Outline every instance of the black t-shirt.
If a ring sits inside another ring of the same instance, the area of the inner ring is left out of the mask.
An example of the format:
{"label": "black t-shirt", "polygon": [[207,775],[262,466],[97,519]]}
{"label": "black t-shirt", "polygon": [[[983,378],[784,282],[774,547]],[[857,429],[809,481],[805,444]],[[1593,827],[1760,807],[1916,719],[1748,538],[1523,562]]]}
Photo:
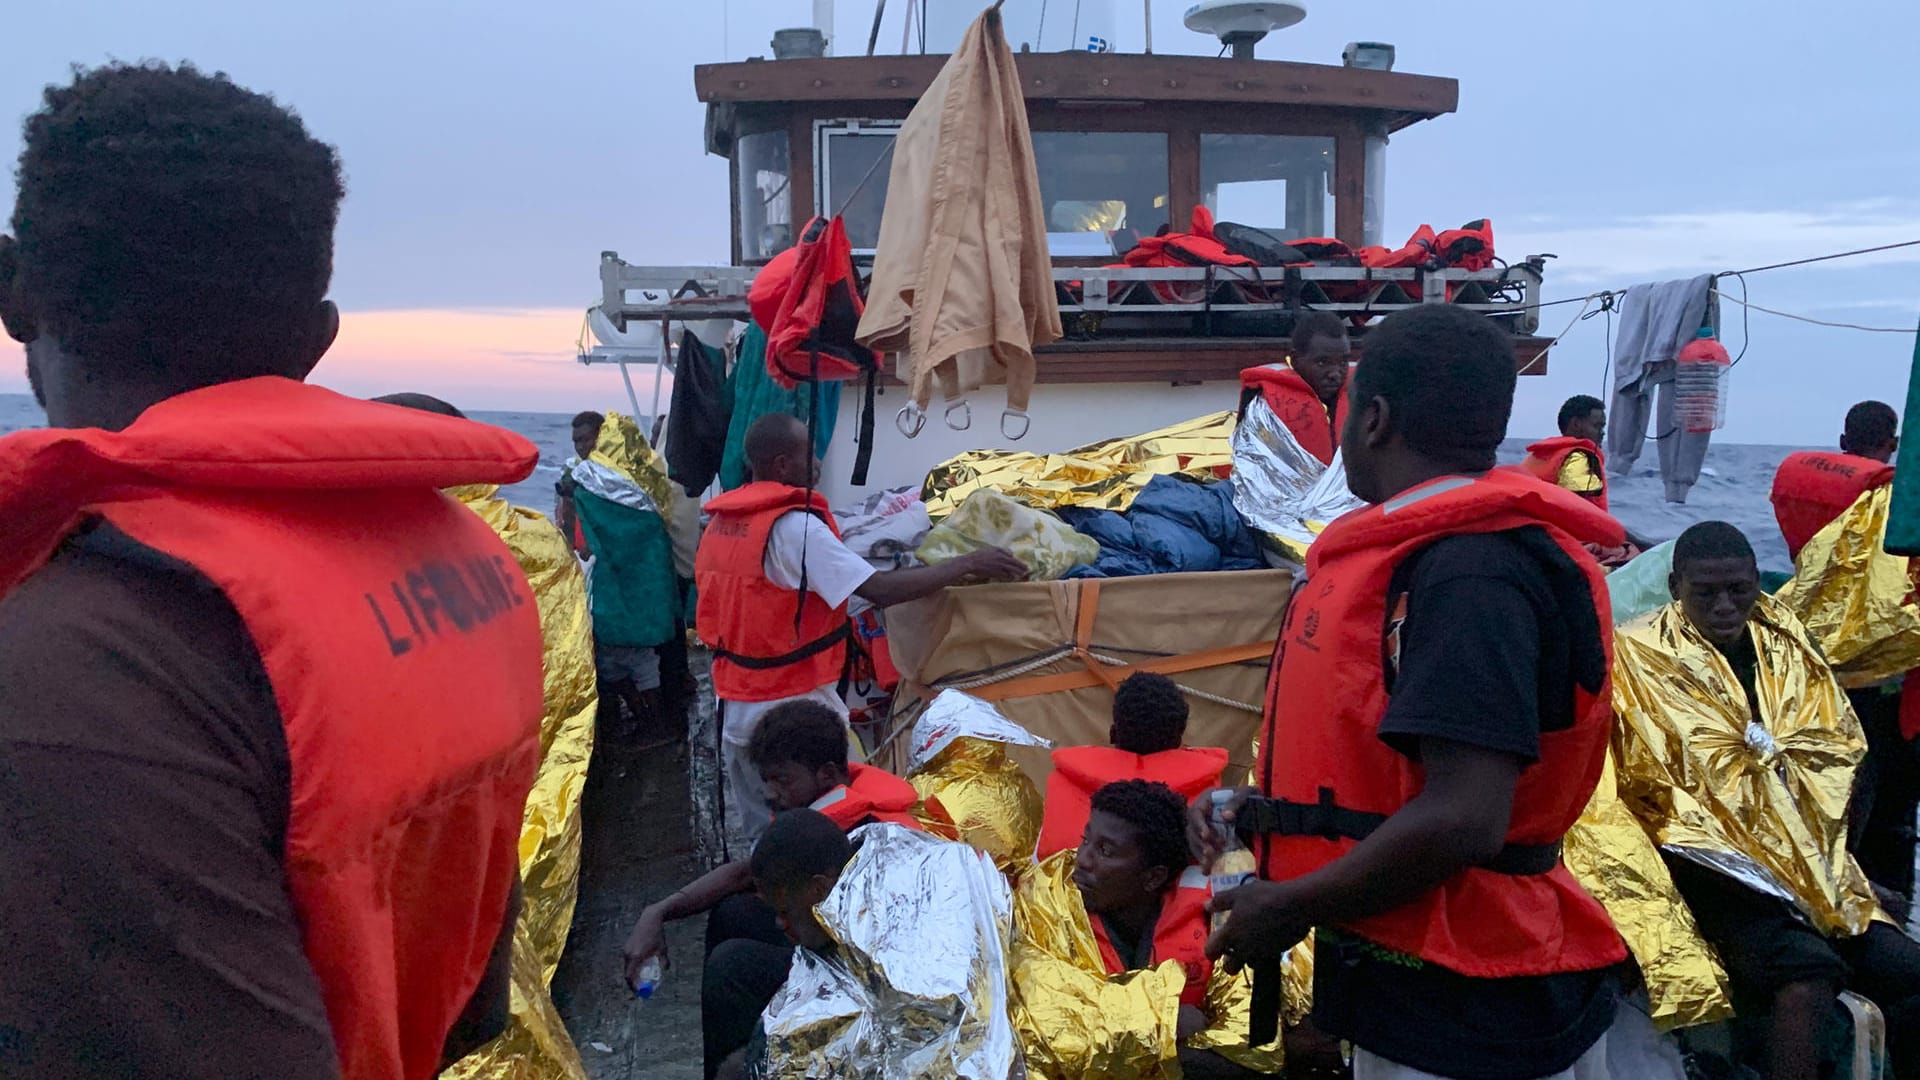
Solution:
{"label": "black t-shirt", "polygon": [[[1599,624],[1579,569],[1538,529],[1442,538],[1397,567],[1389,592],[1389,621],[1383,632],[1390,698],[1379,736],[1397,751],[1411,756],[1422,738],[1440,738],[1537,761],[1541,733],[1572,725],[1576,680],[1596,687],[1604,662]],[[1320,1028],[1382,1057],[1460,1080],[1521,1080],[1566,1069],[1594,1044],[1611,1024],[1622,975],[1618,969],[1505,979],[1471,978],[1337,931],[1317,933],[1314,1021]]]}
{"label": "black t-shirt", "polygon": [[1757,688],[1757,675],[1758,663],[1757,650],[1750,630],[1746,630],[1733,644],[1719,649],[1734,671],[1746,695],[1750,711],[1750,720],[1760,720],[1761,714]]}

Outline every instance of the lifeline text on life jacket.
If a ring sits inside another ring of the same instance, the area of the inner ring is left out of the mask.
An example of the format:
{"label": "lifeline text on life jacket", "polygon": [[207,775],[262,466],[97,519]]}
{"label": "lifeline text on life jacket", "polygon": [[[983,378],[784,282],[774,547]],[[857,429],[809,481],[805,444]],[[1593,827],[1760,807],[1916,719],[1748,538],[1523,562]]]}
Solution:
{"label": "lifeline text on life jacket", "polygon": [[1861,456],[1837,452],[1802,451],[1787,455],[1776,472],[1770,496],[1778,523],[1793,559],[1811,538],[1846,510],[1864,493],[1892,480],[1894,466]]}
{"label": "lifeline text on life jacket", "polygon": [[1335,408],[1331,411],[1301,376],[1290,367],[1274,365],[1244,369],[1241,374],[1242,387],[1247,390],[1257,390],[1303,448],[1324,464],[1331,464],[1348,412],[1348,395],[1343,391],[1337,396]]}
{"label": "lifeline text on life jacket", "polygon": [[525,439],[483,424],[354,400],[287,379],[263,377],[201,389],[157,403],[124,431],[37,430],[0,439],[0,517],[24,529],[0,560],[0,593],[32,574],[59,540],[86,520],[103,520],[135,541],[195,568],[231,602],[257,646],[286,730],[291,792],[283,865],[307,956],[320,985],[343,1076],[358,1080],[425,1080],[437,1073],[445,1037],[481,982],[516,880],[522,810],[538,760],[543,691],[541,633],[532,593],[510,552],[480,517],[436,489],[470,483],[508,483],[528,476],[538,453]]}
{"label": "lifeline text on life jacket", "polygon": [[1593,621],[1570,612],[1574,632],[1595,634],[1606,659],[1578,689],[1572,727],[1541,733],[1540,756],[1519,778],[1505,849],[1492,863],[1466,871],[1419,899],[1385,914],[1341,924],[1356,936],[1469,976],[1488,978],[1592,970],[1623,960],[1626,951],[1605,910],[1582,889],[1558,857],[1560,840],[1586,807],[1604,763],[1611,721],[1607,667],[1611,662],[1610,610],[1603,572],[1581,546],[1589,542],[1616,547],[1625,537],[1614,519],[1577,496],[1504,470],[1478,477],[1446,476],[1333,522],[1309,551],[1308,574],[1284,620],[1269,688],[1257,780],[1271,800],[1255,825],[1263,878],[1297,878],[1337,859],[1422,790],[1421,766],[1383,743],[1376,734],[1389,702],[1384,657],[1389,626],[1389,589],[1394,569],[1420,549],[1446,536],[1541,527],[1567,573],[1583,579]]}
{"label": "lifeline text on life jacket", "polygon": [[919,795],[908,782],[882,769],[858,763],[848,763],[848,783],[835,788],[812,803],[810,808],[824,814],[845,832],[871,820],[899,824],[921,832],[926,830],[912,811],[919,801]]}
{"label": "lifeline text on life jacket", "polygon": [[[1200,1007],[1204,1002],[1213,964],[1204,951],[1210,929],[1209,916],[1205,906],[1211,896],[1210,879],[1197,867],[1189,867],[1167,893],[1154,927],[1150,967],[1172,960],[1180,963],[1186,978],[1180,996],[1181,1004]],[[1089,919],[1108,974],[1118,975],[1128,971],[1112,943],[1104,919],[1090,914]]]}
{"label": "lifeline text on life jacket", "polygon": [[1575,454],[1584,454],[1590,459],[1592,476],[1599,486],[1593,492],[1577,491],[1573,492],[1590,500],[1602,510],[1608,509],[1607,494],[1604,470],[1604,457],[1600,448],[1589,440],[1570,436],[1557,436],[1538,441],[1527,447],[1528,453],[1514,468],[1551,484],[1559,485],[1563,468]]}
{"label": "lifeline text on life jacket", "polygon": [[1210,747],[1180,748],[1143,755],[1111,746],[1060,747],[1052,752],[1054,771],[1048,776],[1036,857],[1043,860],[1059,851],[1079,846],[1091,812],[1091,798],[1100,788],[1114,782],[1137,779],[1164,783],[1189,802],[1217,784],[1229,758],[1226,749]]}
{"label": "lifeline text on life jacket", "polygon": [[757,481],[713,499],[704,507],[712,516],[697,550],[695,572],[697,590],[696,627],[701,638],[713,651],[713,680],[717,698],[740,702],[780,701],[838,681],[844,668],[849,630],[846,606],[830,607],[814,593],[783,588],[766,579],[764,558],[772,527],[785,513],[800,510],[817,515],[838,537],[839,528],[822,497],[788,485]]}

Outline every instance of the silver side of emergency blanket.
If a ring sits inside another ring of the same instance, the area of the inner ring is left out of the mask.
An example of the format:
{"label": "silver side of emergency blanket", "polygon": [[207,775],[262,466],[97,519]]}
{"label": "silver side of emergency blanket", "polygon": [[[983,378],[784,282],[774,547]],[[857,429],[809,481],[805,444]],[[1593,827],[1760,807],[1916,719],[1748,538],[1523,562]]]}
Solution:
{"label": "silver side of emergency blanket", "polygon": [[822,925],[839,945],[837,956],[827,959],[800,948],[786,983],[762,1016],[768,1051],[765,1075],[786,1078],[829,1078],[1003,1080],[1016,1073],[1018,1055],[1007,1003],[1011,894],[1004,878],[989,859],[972,848],[884,822],[855,830],[858,850],[829,896],[815,910]]}
{"label": "silver side of emergency blanket", "polygon": [[1234,506],[1249,527],[1270,537],[1297,559],[1304,559],[1304,552],[1326,523],[1365,504],[1348,489],[1343,458],[1337,450],[1329,467],[1308,452],[1262,398],[1251,401],[1232,438]]}

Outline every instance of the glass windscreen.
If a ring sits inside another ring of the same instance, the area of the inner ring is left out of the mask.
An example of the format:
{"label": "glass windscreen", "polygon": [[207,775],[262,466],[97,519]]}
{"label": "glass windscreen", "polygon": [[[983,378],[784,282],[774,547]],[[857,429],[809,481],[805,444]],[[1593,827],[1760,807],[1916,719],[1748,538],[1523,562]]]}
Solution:
{"label": "glass windscreen", "polygon": [[1336,144],[1332,137],[1258,134],[1201,134],[1200,139],[1200,174],[1202,200],[1218,220],[1261,228],[1286,241],[1332,235],[1335,222],[1332,186]]}

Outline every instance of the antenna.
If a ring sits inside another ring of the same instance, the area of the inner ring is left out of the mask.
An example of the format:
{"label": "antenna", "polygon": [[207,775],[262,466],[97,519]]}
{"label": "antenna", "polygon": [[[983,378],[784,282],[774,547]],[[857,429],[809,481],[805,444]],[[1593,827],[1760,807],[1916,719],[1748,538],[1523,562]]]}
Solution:
{"label": "antenna", "polygon": [[1186,10],[1183,22],[1188,29],[1213,36],[1230,48],[1235,59],[1254,59],[1254,45],[1271,32],[1296,25],[1307,16],[1305,5],[1297,0],[1203,0]]}

